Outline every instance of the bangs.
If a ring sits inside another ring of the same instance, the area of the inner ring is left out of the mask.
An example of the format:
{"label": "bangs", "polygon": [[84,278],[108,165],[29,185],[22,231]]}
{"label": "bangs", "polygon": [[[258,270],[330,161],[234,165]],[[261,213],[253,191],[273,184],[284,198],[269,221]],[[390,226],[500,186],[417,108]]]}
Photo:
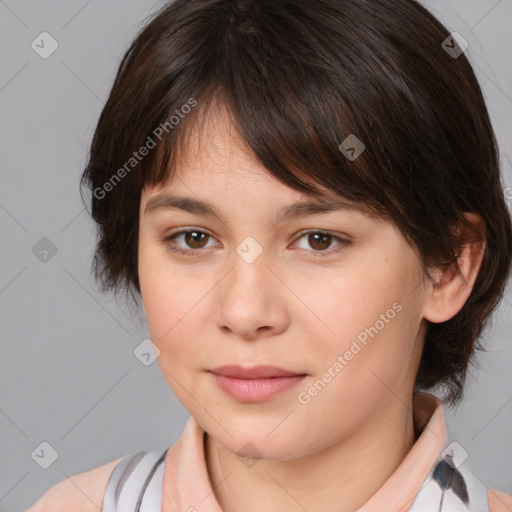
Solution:
{"label": "bangs", "polygon": [[[316,32],[316,44],[303,37],[313,30],[304,25],[291,26],[284,36],[282,27],[293,22],[280,4],[263,2],[265,6],[264,12],[259,12],[258,2],[243,12],[225,3],[226,17],[218,17],[206,28],[200,23],[187,27],[187,57],[179,71],[170,54],[167,58],[171,75],[148,91],[146,116],[154,121],[144,136],[152,136],[157,126],[163,126],[192,99],[197,105],[161,134],[157,149],[142,168],[142,184],[156,185],[171,181],[189,150],[192,134],[201,135],[208,116],[223,115],[234,128],[248,151],[276,178],[294,190],[319,197],[327,190],[356,204],[364,211],[388,218],[391,210],[399,211],[394,201],[397,184],[389,167],[402,167],[410,163],[413,136],[404,129],[396,114],[397,85],[389,86],[389,97],[382,88],[393,64],[375,54],[374,49],[360,46],[351,41],[350,24],[347,19],[345,33],[328,21],[331,14],[323,4],[324,12],[317,13],[333,31]],[[352,140],[359,144],[356,158],[349,159],[340,147],[350,150]],[[400,143],[399,151],[381,131],[395,133]],[[178,26],[170,38],[174,47],[181,47]],[[377,29],[369,23],[368,36]],[[383,115],[387,123],[386,130],[381,129]],[[380,76],[369,80],[378,68]],[[404,138],[411,139],[411,144],[403,144]],[[371,22],[375,26],[375,17],[370,15]]]}
{"label": "bangs", "polygon": [[[365,167],[362,160],[358,163],[350,162],[335,144],[335,151],[318,136],[311,125],[297,125],[300,120],[295,117],[284,116],[278,111],[271,114],[276,117],[274,123],[268,121],[259,123],[243,122],[248,117],[242,113],[249,105],[239,101],[234,105],[234,97],[227,97],[218,91],[206,97],[198,95],[193,97],[198,106],[185,117],[174,129],[164,136],[155,151],[155,160],[145,167],[146,172],[143,176],[143,186],[162,186],[171,183],[179,177],[187,179],[180,171],[195,151],[200,152],[206,137],[217,127],[228,128],[230,139],[241,143],[240,149],[255,158],[272,175],[284,184],[295,190],[326,202],[338,198],[342,199],[356,209],[367,215],[376,215],[385,216],[385,211],[379,206],[371,205],[365,198],[364,186],[359,188],[354,186],[355,181],[350,174],[362,172],[355,166]],[[280,126],[281,130],[269,130],[268,126]],[[302,156],[295,150],[302,147]],[[302,132],[298,138],[297,133],[300,128]]]}

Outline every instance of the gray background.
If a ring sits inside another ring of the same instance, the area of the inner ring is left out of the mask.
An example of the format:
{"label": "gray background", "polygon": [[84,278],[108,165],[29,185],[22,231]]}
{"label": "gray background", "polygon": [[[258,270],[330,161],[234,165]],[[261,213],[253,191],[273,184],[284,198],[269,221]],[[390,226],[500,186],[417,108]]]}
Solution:
{"label": "gray background", "polygon": [[[131,316],[126,307],[98,291],[89,272],[95,237],[94,227],[81,202],[77,187],[93,131],[122,54],[147,15],[163,3],[159,1],[141,0],[0,1],[0,71],[0,220],[1,234],[0,297],[1,344],[0,351],[0,509],[4,511],[21,510],[33,503],[41,494],[58,481],[134,451],[169,447],[178,439],[188,415],[167,386],[156,363],[145,367],[132,352],[148,335],[144,321]],[[480,355],[480,370],[472,372],[463,404],[453,412],[446,408],[449,435],[468,451],[470,467],[486,484],[512,493],[512,345],[510,341],[512,313],[510,288],[486,335],[488,353]],[[510,155],[512,136],[511,0],[441,0],[424,2],[450,29],[459,32],[469,43],[468,55],[483,88],[501,148],[505,186],[512,186]],[[30,46],[42,31],[48,31],[60,46],[48,59],[42,59]],[[49,469],[42,469],[30,455],[46,440],[59,454]],[[58,251],[44,263],[31,250],[42,237],[50,239]]]}

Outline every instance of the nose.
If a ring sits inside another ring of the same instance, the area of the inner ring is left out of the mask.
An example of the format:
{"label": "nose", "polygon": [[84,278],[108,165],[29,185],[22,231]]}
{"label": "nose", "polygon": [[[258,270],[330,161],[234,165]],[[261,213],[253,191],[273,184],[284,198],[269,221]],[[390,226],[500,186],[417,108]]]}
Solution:
{"label": "nose", "polygon": [[286,329],[289,321],[288,314],[289,310],[286,305],[290,297],[286,293],[287,289],[278,275],[278,271],[264,252],[253,261],[245,257],[242,251],[239,255],[235,250],[229,262],[230,270],[217,288],[218,299],[217,322],[219,328],[232,333],[242,339],[250,341],[277,335]]}

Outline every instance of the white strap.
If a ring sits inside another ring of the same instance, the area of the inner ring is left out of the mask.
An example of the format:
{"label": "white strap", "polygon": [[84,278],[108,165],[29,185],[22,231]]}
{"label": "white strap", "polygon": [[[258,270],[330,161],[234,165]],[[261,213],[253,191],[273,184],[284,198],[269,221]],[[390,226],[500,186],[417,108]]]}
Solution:
{"label": "white strap", "polygon": [[114,469],[109,479],[103,500],[102,512],[161,512],[163,477],[165,462],[165,456],[168,451],[154,450],[153,451],[132,453],[125,456]]}

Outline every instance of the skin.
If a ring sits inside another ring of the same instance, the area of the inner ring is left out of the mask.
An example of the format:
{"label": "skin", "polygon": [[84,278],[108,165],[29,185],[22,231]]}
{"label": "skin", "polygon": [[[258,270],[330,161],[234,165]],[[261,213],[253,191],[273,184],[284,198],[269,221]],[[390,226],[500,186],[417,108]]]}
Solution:
{"label": "skin", "polygon": [[[142,297],[152,341],[161,350],[157,361],[168,384],[184,406],[207,433],[206,446],[207,468],[217,500],[225,512],[321,510],[325,512],[351,512],[364,504],[390,476],[414,444],[412,396],[425,333],[426,321],[442,322],[456,314],[470,294],[483,254],[484,242],[468,244],[458,260],[465,280],[449,269],[432,271],[439,286],[433,287],[423,274],[419,257],[393,224],[355,210],[317,214],[276,224],[270,220],[276,209],[309,197],[280,183],[246,150],[225,115],[218,109],[210,117],[202,137],[195,133],[172,181],[144,189],[141,196],[139,237],[139,275]],[[220,390],[208,370],[224,364],[272,365],[308,375],[298,386],[262,403],[241,403]],[[298,393],[306,391],[349,349],[353,340],[367,327],[372,326],[396,302],[403,307],[322,390],[305,405],[298,400]],[[145,210],[148,201],[164,194],[183,195],[211,202],[220,216],[207,216],[171,209]],[[235,250],[249,235],[255,239],[264,252],[249,264]],[[325,230],[351,242],[343,246],[333,237],[315,242],[303,230]],[[162,239],[188,227],[210,234],[203,239],[180,236],[164,243]],[[255,464],[246,464],[236,453],[250,442],[254,452],[245,447],[244,455],[260,458]],[[479,234],[484,234],[484,225],[476,215],[466,215]],[[196,251],[189,257],[170,251],[171,246]]]}

